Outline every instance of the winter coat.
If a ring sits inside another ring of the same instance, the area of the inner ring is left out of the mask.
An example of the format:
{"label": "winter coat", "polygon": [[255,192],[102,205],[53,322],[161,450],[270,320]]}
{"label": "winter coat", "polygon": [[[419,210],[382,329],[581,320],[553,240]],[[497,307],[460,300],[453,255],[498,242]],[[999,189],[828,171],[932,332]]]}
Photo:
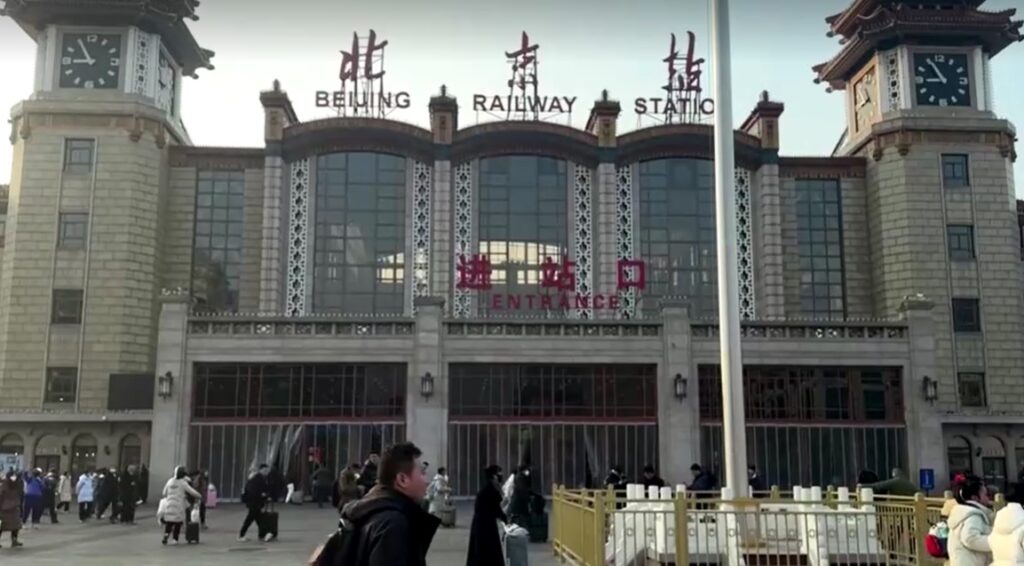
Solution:
{"label": "winter coat", "polygon": [[368,492],[375,486],[377,478],[377,466],[368,460],[363,466],[363,470],[357,481],[358,485],[362,488],[364,493]]}
{"label": "winter coat", "polygon": [[21,481],[17,479],[11,480],[5,479],[0,481],[0,529],[5,532],[16,531],[22,529],[21,512],[21,507],[23,495],[23,485]]}
{"label": "winter coat", "polygon": [[260,509],[266,504],[269,496],[269,490],[267,478],[258,472],[251,475],[245,484],[242,496],[242,502],[246,504],[249,508]]}
{"label": "winter coat", "polygon": [[138,490],[137,479],[135,475],[126,471],[119,476],[118,493],[118,500],[125,505],[134,506],[138,498]]}
{"label": "winter coat", "polygon": [[707,492],[714,491],[717,483],[717,479],[714,474],[706,471],[701,471],[693,481],[689,489],[696,492]]}
{"label": "winter coat", "polygon": [[476,497],[470,535],[466,566],[482,566],[501,565],[505,564],[499,532],[498,521],[507,522],[508,520],[501,508],[502,493],[492,483],[488,483],[480,491]]}
{"label": "winter coat", "polygon": [[354,566],[426,566],[425,558],[441,520],[426,512],[419,504],[403,494],[386,487],[377,485],[361,499],[351,503],[342,510],[342,518],[357,525],[359,539],[357,559]]}
{"label": "winter coat", "polygon": [[947,548],[950,566],[987,566],[991,561],[991,548],[987,537],[992,532],[990,511],[977,503],[971,502],[966,504],[959,504],[953,509],[947,522],[950,529],[947,542]]}
{"label": "winter coat", "polygon": [[358,475],[350,469],[347,469],[339,475],[339,479],[335,482],[332,497],[332,505],[340,511],[350,502],[358,499],[362,496],[362,492],[358,484]]}
{"label": "winter coat", "polygon": [[905,477],[901,476],[897,476],[886,480],[862,486],[870,488],[877,493],[881,494],[885,494],[893,496],[912,497],[919,491],[916,485]]}
{"label": "winter coat", "polygon": [[165,511],[162,520],[166,523],[185,523],[188,519],[188,506],[186,500],[187,496],[199,498],[200,494],[192,488],[187,479],[176,479],[177,474],[168,480],[163,489],[162,494],[167,500]]}
{"label": "winter coat", "polygon": [[45,486],[44,482],[41,478],[34,476],[30,477],[26,476],[24,480],[24,497],[42,497]]}
{"label": "winter coat", "polygon": [[427,489],[427,496],[429,503],[428,511],[432,514],[437,514],[449,507],[450,485],[447,477],[440,474],[436,474]]}
{"label": "winter coat", "polygon": [[94,490],[94,477],[87,473],[80,476],[76,486],[77,499],[79,503],[90,503],[94,502],[95,495]]}
{"label": "winter coat", "polygon": [[665,481],[660,477],[656,475],[648,479],[646,476],[642,477],[641,482],[644,487],[645,495],[649,487],[654,487],[661,488],[666,486]]}
{"label": "winter coat", "polygon": [[1019,503],[1011,502],[998,512],[995,516],[992,532],[988,540],[992,552],[993,566],[1011,566],[1024,565],[1024,509]]}
{"label": "winter coat", "polygon": [[71,502],[73,495],[73,491],[72,482],[69,476],[64,475],[60,477],[58,488],[59,500],[61,502]]}
{"label": "winter coat", "polygon": [[56,499],[58,484],[59,481],[57,476],[53,474],[48,474],[43,480],[44,489],[43,490],[43,503],[44,507],[56,506]]}

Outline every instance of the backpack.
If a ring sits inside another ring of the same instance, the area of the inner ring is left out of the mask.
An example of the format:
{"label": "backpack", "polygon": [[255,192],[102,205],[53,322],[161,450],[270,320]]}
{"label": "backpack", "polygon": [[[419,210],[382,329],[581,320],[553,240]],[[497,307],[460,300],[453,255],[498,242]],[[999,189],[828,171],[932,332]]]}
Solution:
{"label": "backpack", "polygon": [[947,544],[948,540],[949,530],[946,520],[942,520],[931,526],[925,538],[925,547],[926,551],[931,557],[944,559],[949,557]]}
{"label": "backpack", "polygon": [[338,529],[328,537],[324,543],[320,545],[309,562],[310,566],[346,566],[350,564],[355,564],[357,557],[359,529],[357,525],[343,518],[339,522]]}

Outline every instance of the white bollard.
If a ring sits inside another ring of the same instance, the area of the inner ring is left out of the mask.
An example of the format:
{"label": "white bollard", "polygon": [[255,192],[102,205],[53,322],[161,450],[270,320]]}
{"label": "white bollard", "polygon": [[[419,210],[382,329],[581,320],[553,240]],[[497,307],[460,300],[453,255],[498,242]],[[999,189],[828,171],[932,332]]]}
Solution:
{"label": "white bollard", "polygon": [[819,486],[812,486],[810,489],[809,501],[818,502],[823,502],[822,492],[822,488]]}
{"label": "white bollard", "polygon": [[647,499],[652,500],[659,500],[659,488],[655,486],[650,486],[647,490]]}
{"label": "white bollard", "polygon": [[848,487],[839,487],[837,491],[837,497],[839,502],[844,503],[849,503],[850,499],[850,493]]}
{"label": "white bollard", "polygon": [[673,496],[671,487],[661,487],[660,490],[660,500],[671,500]]}
{"label": "white bollard", "polygon": [[687,486],[684,484],[677,484],[675,487],[676,492],[679,493],[683,493],[685,494],[687,490]]}

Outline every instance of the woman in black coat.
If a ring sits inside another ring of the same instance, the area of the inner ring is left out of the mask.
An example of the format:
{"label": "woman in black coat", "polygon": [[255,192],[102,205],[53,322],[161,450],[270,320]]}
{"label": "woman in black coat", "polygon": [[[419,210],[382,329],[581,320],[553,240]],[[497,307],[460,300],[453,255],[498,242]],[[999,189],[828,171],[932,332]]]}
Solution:
{"label": "woman in black coat", "polygon": [[471,566],[499,566],[505,564],[498,528],[497,521],[508,522],[507,518],[501,507],[501,467],[492,464],[485,471],[485,484],[476,497],[466,565]]}

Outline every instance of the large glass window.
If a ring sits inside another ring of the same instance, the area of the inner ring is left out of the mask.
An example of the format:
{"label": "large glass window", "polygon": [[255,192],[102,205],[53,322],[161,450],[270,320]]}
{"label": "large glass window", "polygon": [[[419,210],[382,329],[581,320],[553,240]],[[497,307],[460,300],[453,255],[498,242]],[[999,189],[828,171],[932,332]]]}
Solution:
{"label": "large glass window", "polygon": [[610,418],[654,419],[657,415],[656,392],[656,374],[654,366],[623,365],[602,366],[584,365],[548,365],[453,364],[450,369],[450,415],[460,418]]}
{"label": "large glass window", "polygon": [[225,171],[203,172],[198,173],[193,263],[193,286],[205,300],[205,307],[218,311],[237,311],[243,244],[244,198],[244,175],[242,171]]}
{"label": "large glass window", "polygon": [[845,300],[844,295],[841,216],[839,185],[837,180],[796,179],[796,202],[797,234],[800,263],[800,292],[801,310],[804,315],[829,319],[845,319]]}
{"label": "large glass window", "polygon": [[[746,418],[753,422],[800,421],[903,422],[904,416],[901,379],[899,370],[894,368],[749,366],[744,369],[745,411]],[[699,369],[701,419],[716,421],[721,418],[722,406],[719,367],[703,364]]]}
{"label": "large glass window", "polygon": [[406,158],[397,156],[371,153],[341,153],[320,156],[317,162],[313,310],[322,313],[402,313],[405,307],[405,208]]}
{"label": "large glass window", "polygon": [[[567,168],[565,160],[534,156],[504,156],[482,159],[479,163],[479,253],[487,257],[492,266],[492,293],[515,295],[553,295],[557,289],[541,289],[541,265],[549,258],[558,265],[568,255],[567,194]],[[533,304],[523,301],[517,312],[553,310],[537,302]],[[480,301],[481,309],[486,312],[492,305],[491,296],[484,292]],[[557,311],[557,301],[551,305]]]}
{"label": "large glass window", "polygon": [[194,391],[194,416],[198,418],[287,418],[320,417],[355,418],[404,416],[406,380],[405,364],[371,364],[355,365],[333,364],[290,365],[232,364],[197,364]]}
{"label": "large glass window", "polygon": [[712,162],[698,159],[666,159],[645,162],[639,165],[639,230],[640,258],[646,262],[646,296],[682,296],[690,299],[695,316],[715,315],[716,310],[716,241],[713,191],[714,183]]}

